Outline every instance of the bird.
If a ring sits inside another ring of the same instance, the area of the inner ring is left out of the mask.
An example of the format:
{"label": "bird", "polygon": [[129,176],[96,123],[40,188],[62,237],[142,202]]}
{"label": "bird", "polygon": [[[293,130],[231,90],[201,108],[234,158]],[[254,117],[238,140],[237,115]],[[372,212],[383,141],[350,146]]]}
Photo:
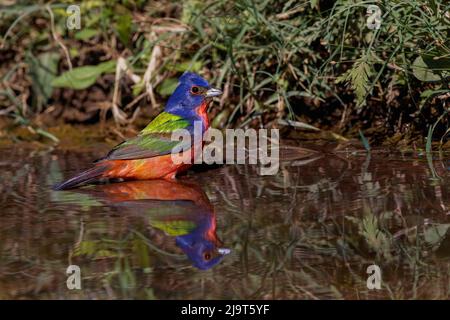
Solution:
{"label": "bird", "polygon": [[194,72],[185,72],[179,79],[178,85],[173,93],[169,98],[163,111],[152,120],[138,135],[123,142],[114,147],[105,157],[94,161],[94,166],[82,172],[67,180],[53,186],[53,190],[66,190],[103,179],[143,180],[156,179],[162,179],[171,180],[175,179],[177,174],[188,169],[193,163],[178,163],[181,161],[173,161],[172,154],[179,152],[174,150],[182,150],[181,155],[185,152],[193,154],[194,138],[189,141],[173,141],[170,136],[176,131],[182,129],[186,130],[194,137],[194,122],[201,122],[201,131],[202,137],[209,127],[209,121],[207,113],[207,109],[213,97],[221,96],[222,91],[210,86],[207,80]]}
{"label": "bird", "polygon": [[120,207],[121,213],[144,218],[151,228],[161,230],[167,236],[167,240],[175,238],[175,244],[182,250],[193,266],[201,270],[207,270],[220,263],[225,256],[229,254],[231,250],[223,247],[223,243],[216,234],[217,222],[215,210],[208,197],[198,184],[194,182],[155,179],[153,180],[129,181],[77,189],[77,192],[88,195],[110,206]]}

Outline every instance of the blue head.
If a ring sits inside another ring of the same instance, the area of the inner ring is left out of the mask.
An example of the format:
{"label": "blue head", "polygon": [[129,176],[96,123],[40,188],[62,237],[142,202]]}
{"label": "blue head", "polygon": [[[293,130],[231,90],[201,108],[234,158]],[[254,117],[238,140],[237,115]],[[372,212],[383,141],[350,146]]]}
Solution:
{"label": "blue head", "polygon": [[176,245],[181,248],[193,265],[195,267],[202,270],[207,270],[218,264],[230,251],[229,249],[219,247],[222,243],[218,238],[216,234],[216,221],[215,215],[208,212],[205,214],[201,214],[202,218],[197,223],[197,227],[188,234],[177,236],[176,239]]}
{"label": "blue head", "polygon": [[204,238],[204,237],[193,239],[192,235],[188,235],[186,236],[177,236],[176,241],[177,246],[181,248],[195,267],[202,270],[206,270],[211,268],[216,265],[222,260],[224,256],[230,252],[230,249],[218,248],[214,242]]}
{"label": "blue head", "polygon": [[206,80],[197,74],[190,72],[185,72],[179,79],[179,83],[173,94],[171,95],[165,108],[165,111],[174,114],[186,117],[194,116],[198,113],[197,108],[210,101],[212,97],[218,96],[222,94],[220,90],[212,88]]}

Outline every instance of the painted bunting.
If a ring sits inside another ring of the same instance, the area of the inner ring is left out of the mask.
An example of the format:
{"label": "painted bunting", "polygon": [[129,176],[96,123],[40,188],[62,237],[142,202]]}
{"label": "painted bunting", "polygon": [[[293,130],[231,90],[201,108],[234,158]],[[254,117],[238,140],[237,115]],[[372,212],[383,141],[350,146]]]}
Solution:
{"label": "painted bunting", "polygon": [[186,255],[194,267],[205,270],[217,265],[230,250],[221,247],[222,243],[216,233],[216,215],[214,209],[207,196],[199,186],[186,182],[160,180],[136,181],[130,181],[79,189],[78,192],[93,196],[109,205],[120,206],[122,212],[130,211],[135,215],[144,217],[151,227],[161,230],[170,237],[175,237],[175,243]]}
{"label": "painted bunting", "polygon": [[173,132],[180,129],[186,129],[193,137],[194,133],[194,123],[198,120],[201,124],[202,136],[210,126],[207,114],[207,108],[212,98],[223,94],[220,90],[211,87],[205,79],[195,73],[185,72],[179,79],[179,84],[169,99],[163,112],[155,118],[135,137],[125,141],[113,148],[105,157],[95,161],[95,166],[53,187],[56,190],[69,189],[104,178],[115,178],[140,180],[157,179],[174,179],[176,174],[189,168],[192,164],[173,162],[172,153],[178,149],[192,154],[194,139],[190,140],[191,145],[181,145],[187,142],[174,141],[170,138]]}

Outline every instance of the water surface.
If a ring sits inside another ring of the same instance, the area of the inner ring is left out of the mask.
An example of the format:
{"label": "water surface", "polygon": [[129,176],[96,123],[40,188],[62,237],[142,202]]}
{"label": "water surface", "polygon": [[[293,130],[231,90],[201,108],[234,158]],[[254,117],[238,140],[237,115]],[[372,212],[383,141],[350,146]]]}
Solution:
{"label": "water surface", "polygon": [[[0,298],[42,299],[46,298],[69,299],[383,299],[410,299],[419,298],[448,299],[450,295],[450,181],[448,155],[405,154],[375,150],[369,155],[361,151],[342,150],[333,152],[330,147],[305,157],[302,150],[291,148],[282,154],[283,160],[279,173],[274,176],[260,176],[256,166],[241,165],[201,168],[189,172],[175,183],[152,181],[100,185],[68,191],[51,191],[51,185],[86,167],[106,150],[80,152],[51,150],[38,151],[20,147],[0,150],[1,183],[0,189]],[[81,290],[68,290],[66,268],[74,264],[81,268]],[[374,264],[381,268],[381,290],[367,288],[367,268]]]}

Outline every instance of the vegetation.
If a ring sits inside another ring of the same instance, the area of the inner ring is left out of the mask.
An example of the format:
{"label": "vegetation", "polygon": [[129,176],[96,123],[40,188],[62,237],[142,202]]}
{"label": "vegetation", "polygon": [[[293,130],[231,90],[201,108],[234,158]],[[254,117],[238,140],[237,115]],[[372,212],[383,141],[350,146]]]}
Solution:
{"label": "vegetation", "polygon": [[[76,1],[55,2],[10,0],[0,8],[0,114],[15,121],[0,121],[1,135],[10,138],[11,128],[26,127],[36,136],[58,140],[49,128],[63,123],[92,124],[113,120],[115,133],[122,134],[126,128],[139,127],[160,110],[182,72],[192,70],[205,76],[215,85],[225,90],[219,104],[210,109],[214,127],[274,126],[285,128],[285,135],[299,137],[297,130],[315,128],[333,132],[333,137],[367,137],[371,143],[407,144],[424,143],[426,135],[444,144],[449,131],[450,63],[450,4],[445,0],[381,1],[280,1],[276,0],[198,1],[91,0],[80,3],[81,28],[70,30],[66,24],[74,21],[72,11],[68,12],[67,7]],[[366,13],[370,5],[376,5],[381,11],[380,29],[369,28],[374,22],[375,12]]]}

